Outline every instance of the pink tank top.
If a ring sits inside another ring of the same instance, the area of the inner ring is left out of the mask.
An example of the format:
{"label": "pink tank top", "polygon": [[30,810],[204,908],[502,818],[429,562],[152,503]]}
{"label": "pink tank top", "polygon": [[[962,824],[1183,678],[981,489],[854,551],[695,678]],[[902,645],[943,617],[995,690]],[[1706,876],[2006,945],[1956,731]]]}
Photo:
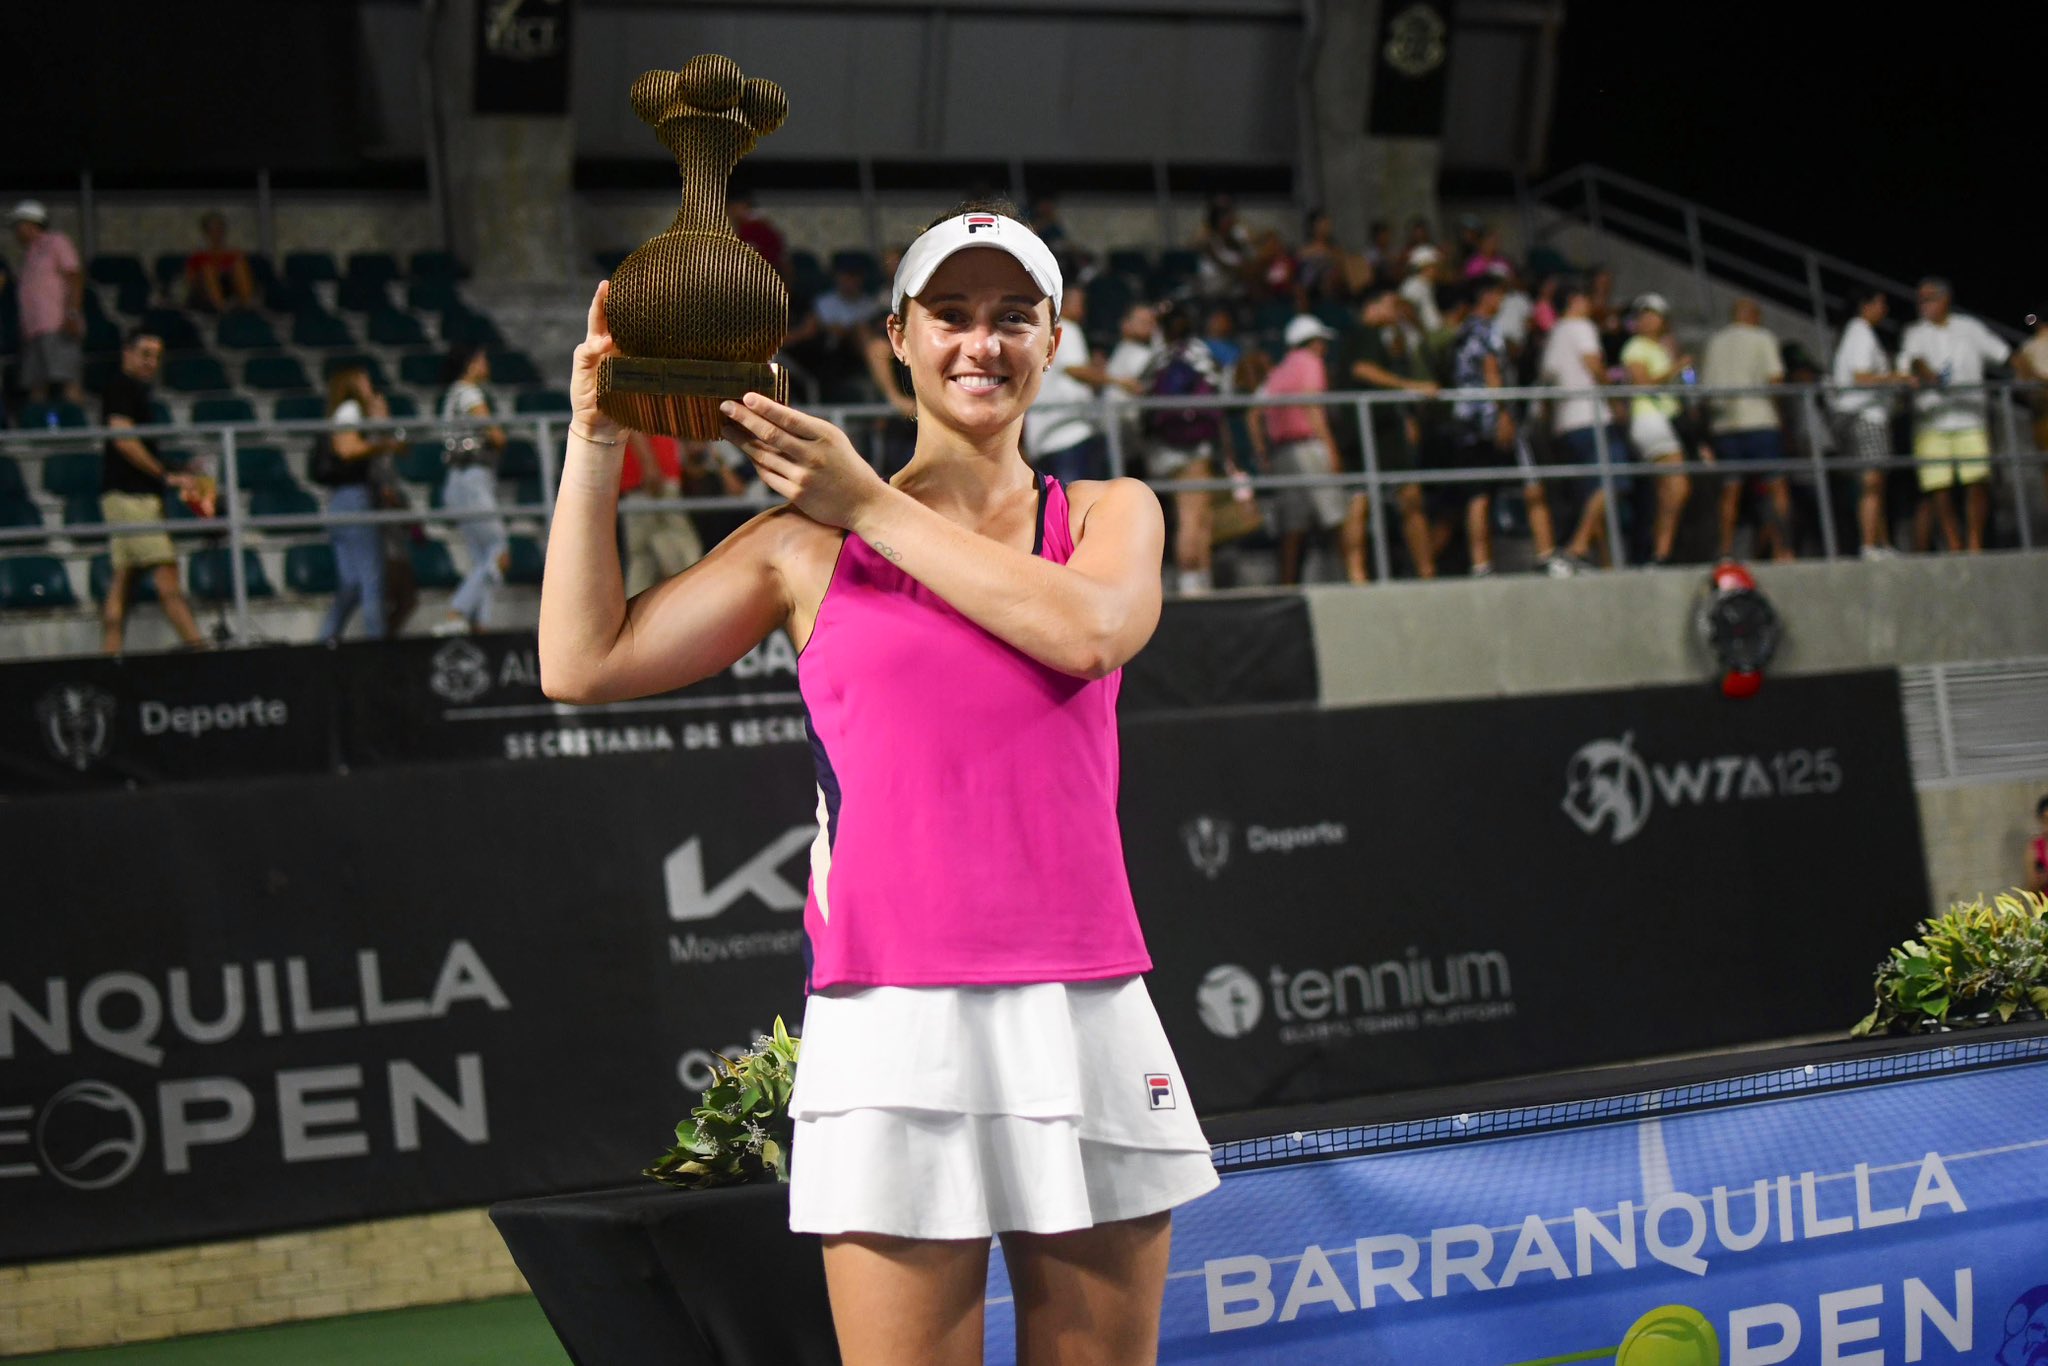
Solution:
{"label": "pink tank top", "polygon": [[[1119,756],[1116,709],[1120,672],[1091,681],[1052,670],[990,634],[854,536],[847,535],[797,670],[817,773],[819,824],[804,920],[811,991],[842,985],[961,985],[1092,980],[1142,973],[1151,967],[1129,888],[1117,814]],[[1067,500],[1059,481],[1040,475],[1034,553],[1063,565],[1074,551]]]}

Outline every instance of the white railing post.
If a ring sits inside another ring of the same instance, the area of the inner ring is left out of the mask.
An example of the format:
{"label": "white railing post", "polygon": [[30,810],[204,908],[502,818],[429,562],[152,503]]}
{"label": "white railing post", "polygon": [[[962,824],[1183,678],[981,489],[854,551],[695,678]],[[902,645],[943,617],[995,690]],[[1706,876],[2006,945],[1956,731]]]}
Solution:
{"label": "white railing post", "polygon": [[221,430],[226,513],[229,522],[230,578],[234,608],[237,643],[247,643],[251,634],[247,583],[243,560],[243,541],[244,531],[239,500],[239,477],[237,465],[237,433],[232,425],[224,425]]}
{"label": "white railing post", "polygon": [[1368,401],[1363,395],[1353,398],[1354,416],[1359,429],[1367,495],[1370,501],[1371,516],[1368,526],[1373,542],[1375,573],[1380,584],[1392,581],[1389,537],[1390,524],[1379,474],[1375,435]]}
{"label": "white railing post", "polygon": [[1623,540],[1618,504],[1618,497],[1608,436],[1611,417],[1606,400],[1595,399],[1598,405],[1594,434],[1599,479],[1604,493],[1605,515],[1613,567],[1619,569],[1627,566],[1627,556]]}
{"label": "white railing post", "polygon": [[1836,529],[1830,485],[1822,456],[1819,438],[1825,430],[1822,424],[1823,414],[1815,390],[1808,386],[1801,396],[1801,411],[1806,421],[1809,456],[1813,469],[1825,559],[1832,561],[1838,556]]}
{"label": "white railing post", "polygon": [[2029,466],[2024,462],[2015,410],[2013,386],[2007,383],[1998,387],[2005,452],[2011,462],[2009,466],[2015,501],[2015,513],[2021,549],[2033,549],[2030,511],[2027,488],[2030,481],[2027,477]]}

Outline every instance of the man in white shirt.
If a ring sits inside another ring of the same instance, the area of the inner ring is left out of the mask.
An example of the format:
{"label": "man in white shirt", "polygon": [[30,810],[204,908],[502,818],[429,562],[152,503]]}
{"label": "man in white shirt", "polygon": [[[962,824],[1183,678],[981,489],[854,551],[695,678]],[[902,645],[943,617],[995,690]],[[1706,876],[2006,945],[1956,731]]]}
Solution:
{"label": "man in white shirt", "polygon": [[1441,273],[1441,254],[1435,246],[1424,243],[1413,248],[1408,258],[1409,274],[1400,287],[1398,294],[1413,307],[1416,320],[1424,336],[1442,330],[1443,320],[1436,298],[1436,291]]}
{"label": "man in white shirt", "polygon": [[[1591,292],[1582,280],[1564,286],[1565,310],[1549,334],[1540,362],[1539,382],[1546,386],[1587,391],[1589,396],[1550,400],[1553,406],[1552,426],[1560,447],[1575,464],[1596,466],[1600,444],[1596,429],[1604,427],[1609,461],[1619,464],[1629,460],[1629,447],[1606,402],[1596,394],[1606,372],[1598,329],[1593,320]],[[1596,479],[1585,481],[1590,488],[1577,527],[1561,557],[1553,557],[1546,567],[1552,575],[1563,576],[1589,566],[1593,542],[1604,534],[1605,490]]]}
{"label": "man in white shirt", "polygon": [[[1754,299],[1740,298],[1733,305],[1731,323],[1710,337],[1702,358],[1701,380],[1708,387],[1754,388],[1781,383],[1784,371],[1778,339],[1762,325],[1762,309]],[[1787,459],[1776,400],[1768,395],[1746,395],[1714,400],[1711,404],[1710,431],[1715,459],[1729,465]],[[1773,544],[1774,559],[1787,562],[1794,558],[1790,491],[1787,476],[1781,472],[1762,477],[1768,503],[1762,530]],[[1738,470],[1727,476],[1722,493],[1720,556],[1731,556],[1747,476]]]}
{"label": "man in white shirt", "polygon": [[1968,550],[1981,552],[1989,516],[1989,443],[1986,425],[1986,399],[1981,390],[1959,394],[1955,389],[1983,384],[1986,364],[2003,364],[2010,358],[2010,347],[1975,318],[1950,312],[1952,291],[1946,281],[1929,277],[1918,288],[1920,318],[1903,336],[1897,365],[1917,382],[1915,448],[1920,487],[1931,495],[1947,546],[1952,552],[1961,548],[1952,491],[1958,482],[1967,487]]}
{"label": "man in white shirt", "polygon": [[[1891,451],[1891,388],[1903,382],[1894,372],[1875,329],[1887,317],[1888,301],[1884,290],[1869,289],[1859,298],[1857,312],[1846,324],[1833,358],[1830,375],[1838,451],[1846,458],[1869,461],[1887,458]],[[1892,554],[1885,504],[1888,470],[1868,467],[1860,472],[1859,523],[1865,559],[1885,558]]]}
{"label": "man in white shirt", "polygon": [[1041,384],[1039,398],[1025,417],[1025,449],[1036,466],[1068,485],[1078,479],[1100,479],[1107,475],[1105,438],[1086,408],[1066,405],[1092,405],[1097,392],[1109,379],[1091,354],[1085,331],[1086,289],[1078,283],[1069,283],[1062,298],[1060,343]]}

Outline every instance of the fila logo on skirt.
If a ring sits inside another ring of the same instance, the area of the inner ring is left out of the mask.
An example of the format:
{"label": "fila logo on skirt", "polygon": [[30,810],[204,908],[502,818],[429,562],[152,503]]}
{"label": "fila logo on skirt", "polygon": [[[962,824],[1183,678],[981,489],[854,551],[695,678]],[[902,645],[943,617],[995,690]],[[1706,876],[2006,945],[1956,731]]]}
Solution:
{"label": "fila logo on skirt", "polygon": [[1176,1109],[1170,1074],[1146,1074],[1145,1081],[1149,1093],[1151,1110]]}

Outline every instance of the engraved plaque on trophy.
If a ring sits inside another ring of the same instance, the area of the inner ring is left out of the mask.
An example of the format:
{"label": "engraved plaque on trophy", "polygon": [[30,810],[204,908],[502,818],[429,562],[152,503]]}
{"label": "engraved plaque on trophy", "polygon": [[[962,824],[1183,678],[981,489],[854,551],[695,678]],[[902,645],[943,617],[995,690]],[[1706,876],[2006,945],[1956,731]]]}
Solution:
{"label": "engraved plaque on trophy", "polygon": [[733,233],[726,210],[729,180],[740,159],[787,118],[787,97],[773,81],[744,78],[738,65],[726,56],[707,54],[694,57],[679,71],[649,71],[637,78],[630,93],[634,109],[676,157],[682,180],[682,203],[669,229],[639,247],[613,272],[608,299],[608,325],[621,354],[604,360],[599,375],[599,408],[627,428],[699,439],[719,437],[724,424],[718,404],[756,390],[786,403],[790,386],[787,372],[770,362],[787,331],[788,297],[784,282],[768,262]]}

